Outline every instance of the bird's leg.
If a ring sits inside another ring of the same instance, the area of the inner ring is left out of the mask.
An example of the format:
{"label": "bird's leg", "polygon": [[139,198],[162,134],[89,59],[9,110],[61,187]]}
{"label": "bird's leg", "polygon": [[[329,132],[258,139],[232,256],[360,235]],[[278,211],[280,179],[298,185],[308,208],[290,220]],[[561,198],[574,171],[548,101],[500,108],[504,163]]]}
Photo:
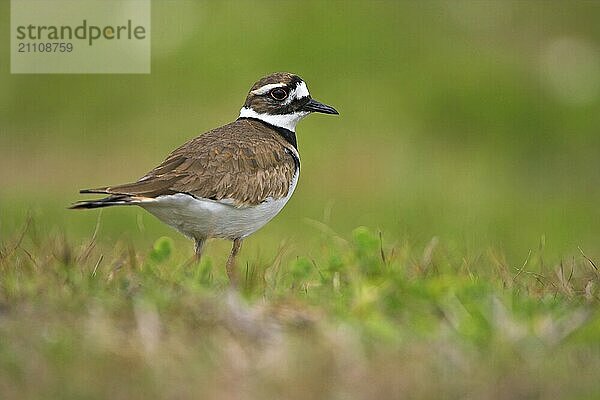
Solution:
{"label": "bird's leg", "polygon": [[200,263],[203,250],[206,240],[206,238],[195,238],[194,241],[194,247],[195,253],[194,260],[196,264]]}
{"label": "bird's leg", "polygon": [[199,266],[201,259],[202,254],[204,245],[206,241],[205,237],[200,239],[194,238],[194,246],[195,254],[187,260],[184,264],[185,268],[191,268],[195,266]]}
{"label": "bird's leg", "polygon": [[198,267],[200,263],[204,246],[206,242],[207,238],[194,238],[194,246],[195,254],[185,262],[184,267],[189,268]]}
{"label": "bird's leg", "polygon": [[237,283],[237,279],[235,265],[236,257],[241,247],[243,239],[237,237],[233,242],[232,250],[226,264],[226,270],[231,283],[235,285]]}

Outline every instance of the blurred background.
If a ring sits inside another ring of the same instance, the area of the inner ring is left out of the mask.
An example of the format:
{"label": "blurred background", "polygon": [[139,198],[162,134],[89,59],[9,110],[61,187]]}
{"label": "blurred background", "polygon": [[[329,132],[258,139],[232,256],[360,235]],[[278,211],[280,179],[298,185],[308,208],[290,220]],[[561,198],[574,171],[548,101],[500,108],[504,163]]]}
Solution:
{"label": "blurred background", "polygon": [[[551,263],[577,254],[579,245],[593,258],[600,257],[599,228],[600,206],[600,3],[591,1],[549,2],[477,1],[373,2],[351,1],[256,2],[156,1],[152,3],[152,73],[148,75],[11,75],[9,65],[9,1],[2,0],[0,40],[6,50],[0,60],[0,237],[14,237],[31,213],[37,234],[61,235],[78,240],[91,237],[100,212],[74,212],[65,208],[79,198],[78,189],[134,181],[162,160],[175,147],[206,130],[235,120],[249,87],[260,77],[275,71],[292,71],[307,80],[312,96],[339,109],[340,117],[314,115],[300,123],[297,131],[303,171],[295,195],[277,218],[246,242],[243,259],[272,260],[283,242],[291,256],[311,253],[316,238],[329,229],[346,238],[354,227],[364,225],[382,232],[384,241],[425,244],[435,236],[468,258],[495,249],[506,256],[510,265],[521,264],[530,249],[542,246]],[[113,208],[102,211],[98,242],[106,247],[120,240],[148,248],[163,234],[175,238],[177,251],[192,255],[191,243],[137,208]],[[217,260],[225,259],[227,243],[219,242],[208,250]]]}

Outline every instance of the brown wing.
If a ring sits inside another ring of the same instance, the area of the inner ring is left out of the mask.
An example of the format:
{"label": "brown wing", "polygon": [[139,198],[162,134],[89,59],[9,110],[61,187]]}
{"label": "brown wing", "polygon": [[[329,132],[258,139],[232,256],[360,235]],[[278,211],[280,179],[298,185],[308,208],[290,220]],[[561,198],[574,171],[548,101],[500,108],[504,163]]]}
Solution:
{"label": "brown wing", "polygon": [[171,153],[164,162],[134,183],[98,189],[96,192],[146,197],[153,197],[177,193],[186,193],[196,197],[216,200],[231,199],[236,206],[246,206],[258,204],[270,197],[277,199],[286,196],[296,169],[296,164],[292,151],[287,143],[274,131],[258,122],[249,120],[238,120],[228,125],[208,132],[188,142]]}

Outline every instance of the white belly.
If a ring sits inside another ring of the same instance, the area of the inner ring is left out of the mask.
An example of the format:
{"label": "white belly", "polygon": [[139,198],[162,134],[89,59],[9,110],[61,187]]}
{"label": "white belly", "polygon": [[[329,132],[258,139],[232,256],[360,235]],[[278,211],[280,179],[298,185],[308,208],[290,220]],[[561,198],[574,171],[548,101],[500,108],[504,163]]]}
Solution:
{"label": "white belly", "polygon": [[291,196],[297,183],[299,172],[296,172],[286,197],[274,200],[270,198],[255,206],[236,208],[231,201],[216,201],[208,199],[198,199],[186,194],[179,194],[160,196],[152,200],[139,203],[139,205],[154,215],[163,222],[173,227],[188,237],[199,239],[213,237],[231,239],[244,238],[253,233],[262,227],[280,212]]}

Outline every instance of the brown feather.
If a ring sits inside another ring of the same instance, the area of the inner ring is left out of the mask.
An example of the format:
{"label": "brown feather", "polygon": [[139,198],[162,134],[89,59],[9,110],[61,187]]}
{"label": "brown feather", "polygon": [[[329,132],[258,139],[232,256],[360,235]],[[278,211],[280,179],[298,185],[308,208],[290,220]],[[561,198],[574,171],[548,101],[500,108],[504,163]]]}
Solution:
{"label": "brown feather", "polygon": [[257,205],[270,197],[276,199],[286,196],[296,170],[296,163],[291,153],[292,146],[287,142],[273,129],[260,122],[246,119],[240,119],[229,124],[212,130],[189,141],[172,152],[162,163],[136,182],[127,184],[96,189],[90,189],[89,193],[103,193],[120,195],[141,196],[150,198],[177,193],[186,193],[197,197],[217,200],[230,199],[239,207]]}

